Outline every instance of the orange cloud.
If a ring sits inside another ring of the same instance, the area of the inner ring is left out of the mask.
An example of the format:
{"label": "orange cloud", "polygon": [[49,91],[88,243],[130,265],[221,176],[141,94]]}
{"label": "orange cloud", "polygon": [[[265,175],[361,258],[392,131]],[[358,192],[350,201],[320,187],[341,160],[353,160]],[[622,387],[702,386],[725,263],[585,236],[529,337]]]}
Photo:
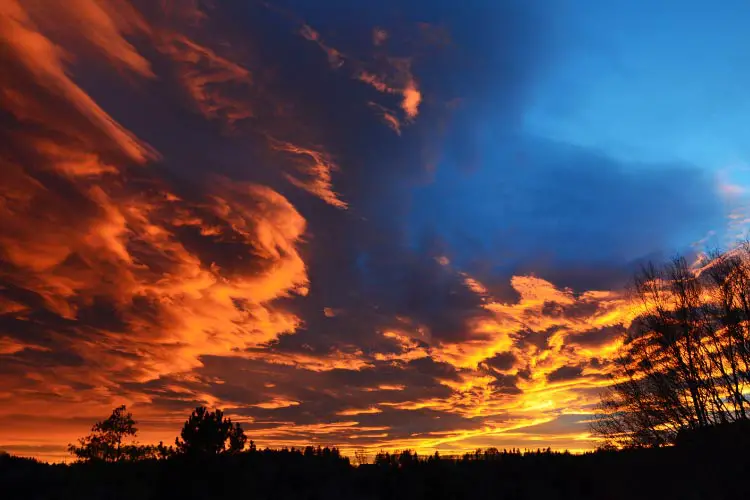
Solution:
{"label": "orange cloud", "polygon": [[421,93],[418,89],[417,83],[411,72],[411,61],[408,59],[402,59],[393,58],[387,59],[389,72],[384,74],[379,75],[365,70],[360,70],[355,76],[355,78],[367,84],[382,93],[397,94],[402,95],[401,107],[408,121],[412,121],[417,117],[422,99]]}
{"label": "orange cloud", "polygon": [[[125,1],[81,0],[42,7],[44,2],[8,0],[0,3],[0,61],[5,70],[0,85],[0,107],[17,121],[0,138],[13,146],[0,154],[0,309],[4,330],[0,332],[0,444],[43,457],[62,458],[65,445],[118,404],[127,403],[144,422],[141,440],[171,440],[185,417],[183,410],[198,402],[232,408],[243,418],[254,409],[270,416],[264,421],[248,418],[249,434],[261,443],[277,446],[322,442],[347,448],[413,448],[422,451],[460,452],[490,443],[535,443],[540,439],[533,429],[565,415],[590,413],[596,390],[607,384],[608,362],[620,343],[619,334],[640,311],[623,293],[610,291],[574,293],[535,276],[514,276],[510,283],[521,299],[513,302],[499,301],[479,278],[459,273],[466,293],[477,295],[478,310],[468,312],[454,338],[442,339],[417,320],[392,316],[371,327],[367,345],[329,345],[323,352],[305,348],[285,350],[284,341],[309,333],[302,314],[286,301],[307,295],[311,286],[305,247],[307,220],[282,193],[266,185],[207,176],[189,187],[165,179],[167,167],[151,168],[160,155],[106,111],[75,79],[77,62],[93,56],[106,62],[102,67],[154,85],[168,82],[143,54],[154,54],[173,63],[179,85],[203,118],[231,125],[256,116],[257,71],[230,58],[231,46],[208,44],[179,25],[199,26],[208,20],[192,1],[167,4],[174,23],[149,21]],[[419,116],[424,100],[410,60],[380,57],[362,62],[323,43],[321,35],[305,24],[300,34],[323,49],[332,68],[351,67],[351,77],[393,100],[388,106],[369,104],[397,134]],[[342,210],[350,207],[332,185],[338,166],[327,150],[295,139],[269,142],[295,169],[280,174],[295,186]],[[211,358],[263,367],[250,404],[237,389],[238,379],[205,374]],[[342,403],[320,411],[317,422],[298,425],[287,415],[308,410],[305,391],[317,390]],[[589,449],[594,445],[585,432],[558,432],[544,437],[564,448]],[[326,328],[337,328],[352,315],[348,310],[324,308]],[[426,430],[396,431],[398,421],[423,416],[433,426]],[[458,273],[447,257],[436,258],[442,273]],[[385,50],[386,30],[373,31],[373,43]],[[274,130],[253,130],[261,137],[281,136]],[[155,43],[153,50],[138,51],[139,41]],[[42,419],[52,430],[42,436],[37,432]],[[343,377],[371,377],[348,386]],[[37,414],[40,420],[28,423],[27,416]]]}
{"label": "orange cloud", "polygon": [[[75,413],[90,421],[72,426],[81,433],[116,404],[140,405],[147,416],[153,395],[124,386],[170,377],[197,384],[192,372],[206,355],[241,356],[245,349],[266,343],[284,332],[294,332],[301,320],[272,304],[278,298],[307,293],[308,277],[298,248],[307,223],[286,198],[264,185],[219,180],[191,198],[177,195],[165,184],[131,167],[158,159],[157,153],[109,114],[71,78],[72,48],[83,54],[103,54],[116,70],[127,69],[139,76],[152,77],[150,66],[124,36],[154,32],[126,2],[74,1],[75,13],[51,4],[44,14],[48,20],[59,14],[60,30],[40,20],[41,3],[10,0],[0,4],[0,40],[5,47],[0,57],[6,71],[0,85],[0,106],[18,121],[3,133],[4,148],[0,162],[0,258],[1,262],[0,312],[14,327],[0,333],[0,352],[6,370],[0,378],[0,419],[11,419],[16,411],[49,416]],[[236,121],[239,113],[205,86],[232,78],[245,82],[250,73],[185,38],[175,37],[172,55],[184,64],[206,62],[219,75],[186,79],[204,113]],[[196,399],[218,404],[217,398],[193,388],[180,397],[189,405]],[[2,445],[22,445],[12,435],[18,430],[4,425],[0,435]],[[87,316],[102,306],[105,312],[96,321]],[[206,253],[206,248],[231,248],[231,252]],[[33,437],[26,436],[25,444],[36,447]],[[76,362],[52,363],[53,359],[72,359]],[[33,362],[45,355],[51,361]],[[52,446],[42,439],[38,446]]]}
{"label": "orange cloud", "polygon": [[48,351],[49,349],[45,347],[32,344],[28,344],[8,337],[0,336],[0,355],[4,355],[13,354],[17,353],[26,349],[30,349],[37,350]]}
{"label": "orange cloud", "polygon": [[368,392],[379,391],[400,391],[404,390],[405,386],[401,385],[382,384],[376,387],[370,387],[363,389]]}
{"label": "orange cloud", "polygon": [[[448,412],[457,412],[471,418],[511,413],[517,415],[545,415],[550,419],[564,409],[571,412],[587,413],[598,398],[588,390],[608,386],[607,370],[587,367],[593,361],[610,359],[622,341],[620,335],[611,335],[604,343],[578,342],[579,336],[593,329],[627,325],[640,313],[640,307],[619,293],[590,291],[575,297],[570,291],[556,289],[550,282],[530,276],[516,276],[511,282],[521,297],[518,302],[510,304],[498,302],[489,297],[487,289],[473,278],[466,278],[467,286],[474,292],[488,297],[484,307],[495,316],[468,322],[470,334],[467,339],[456,343],[443,343],[429,347],[431,357],[462,369],[460,379],[442,381],[453,391],[450,397],[417,401],[395,405],[401,409],[433,408]],[[495,355],[510,353],[516,361],[509,367],[495,372],[515,376],[517,389],[507,394],[494,392],[495,376],[488,372],[491,367],[488,363]],[[580,370],[568,370],[576,375],[570,380],[556,381],[552,375],[568,366],[582,366]],[[519,343],[519,332],[525,332],[529,343]],[[544,336],[544,344],[533,342],[533,336]],[[571,315],[577,307],[583,314]],[[564,308],[557,314],[554,308]],[[519,377],[522,371],[528,374]]]}
{"label": "orange cloud", "polygon": [[314,372],[323,372],[333,370],[352,370],[357,371],[366,368],[373,368],[372,363],[365,359],[361,350],[356,350],[351,352],[347,352],[336,349],[331,352],[324,355],[318,355],[302,353],[286,353],[267,351],[251,351],[243,355],[249,359],[261,360],[266,363],[293,367]]}
{"label": "orange cloud", "polygon": [[[0,104],[22,122],[38,124],[62,132],[70,138],[91,148],[101,146],[101,138],[108,141],[107,148],[122,154],[134,161],[142,163],[155,156],[154,152],[122,127],[94,102],[70,77],[65,65],[66,53],[39,30],[26,7],[15,0],[9,0],[0,5],[0,38],[7,48],[0,57],[6,70],[0,89]],[[37,90],[48,99],[55,99],[58,106],[80,118],[72,121],[66,113],[55,113],[40,100],[30,97],[32,88]],[[113,22],[102,11],[94,17],[104,16],[103,23]],[[116,59],[132,60],[135,56],[120,54]],[[111,27],[108,38],[115,37]],[[119,45],[121,50],[125,50],[125,41]],[[97,24],[87,29],[98,30]]]}
{"label": "orange cloud", "polygon": [[401,352],[393,353],[375,353],[374,358],[379,361],[409,361],[430,356],[429,351],[420,345],[420,343],[404,332],[391,330],[383,333],[384,337],[392,340],[398,347]]}
{"label": "orange cloud", "polygon": [[375,414],[380,413],[383,411],[375,407],[367,407],[369,408],[355,409],[351,409],[343,410],[337,413],[337,415],[344,416],[354,416],[364,414]]}
{"label": "orange cloud", "polygon": [[304,38],[317,44],[328,56],[328,61],[332,68],[337,69],[344,65],[346,58],[343,54],[336,49],[325,44],[322,40],[319,33],[310,27],[309,25],[304,24],[300,29],[300,33]]}
{"label": "orange cloud", "polygon": [[374,102],[368,102],[369,106],[374,109],[379,113],[384,123],[387,125],[399,135],[401,135],[401,123],[393,111],[381,105]]}
{"label": "orange cloud", "polygon": [[179,78],[185,91],[200,112],[206,117],[212,119],[220,118],[230,125],[238,121],[253,117],[254,113],[247,98],[232,97],[232,93],[245,96],[252,91],[253,79],[249,70],[219,55],[211,49],[195,42],[182,34],[168,32],[161,35],[160,50],[169,56],[177,65]]}
{"label": "orange cloud", "polygon": [[168,19],[185,22],[190,26],[198,26],[209,17],[200,7],[201,0],[162,0],[161,3],[162,10]]}
{"label": "orange cloud", "polygon": [[[304,23],[300,29],[300,34],[307,40],[315,43],[327,54],[329,63],[333,69],[340,69],[346,62],[352,69],[352,77],[371,86],[379,92],[383,93],[400,95],[402,99],[400,105],[407,122],[411,122],[417,117],[422,98],[417,81],[411,70],[411,58],[379,57],[370,62],[356,59],[324,43],[320,34],[308,25]],[[396,117],[391,113],[383,113],[384,107],[370,103],[370,107],[375,107],[381,115],[388,126],[400,133],[400,125]],[[388,37],[388,32],[381,28],[376,28],[373,32],[373,44],[377,46],[382,45]]]}
{"label": "orange cloud", "polygon": [[283,399],[285,398],[274,398],[271,400],[266,402],[260,403],[253,405],[253,406],[264,409],[272,409],[285,408],[299,405],[298,401]]}
{"label": "orange cloud", "polygon": [[291,143],[271,139],[271,146],[276,150],[294,155],[298,162],[300,171],[309,178],[303,180],[293,175],[287,175],[287,179],[296,186],[305,190],[331,205],[337,208],[344,209],[348,207],[347,203],[341,200],[338,194],[333,191],[332,180],[332,175],[339,167],[323,152],[297,146]]}
{"label": "orange cloud", "polygon": [[418,109],[422,99],[421,93],[419,91],[413,78],[409,78],[406,83],[402,91],[403,95],[402,107],[407,117],[413,120],[418,115]]}
{"label": "orange cloud", "polygon": [[[134,7],[126,0],[72,0],[62,3],[48,3],[31,0],[23,3],[28,18],[43,31],[50,33],[53,37],[74,45],[81,43],[94,52],[103,56],[115,67],[128,70],[146,77],[154,77],[150,64],[126,38],[135,36],[148,37],[151,33],[151,27]],[[14,1],[7,5],[18,13],[17,7],[11,6]]]}
{"label": "orange cloud", "polygon": [[332,318],[336,316],[340,312],[335,309],[327,307],[323,309],[324,315],[329,318]]}

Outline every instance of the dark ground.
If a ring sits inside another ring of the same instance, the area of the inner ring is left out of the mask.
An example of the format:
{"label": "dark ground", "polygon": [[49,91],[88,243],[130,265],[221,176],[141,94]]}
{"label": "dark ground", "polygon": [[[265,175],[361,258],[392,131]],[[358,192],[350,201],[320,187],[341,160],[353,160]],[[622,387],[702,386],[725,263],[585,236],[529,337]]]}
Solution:
{"label": "dark ground", "polygon": [[598,452],[584,455],[549,453],[496,453],[466,456],[459,460],[416,459],[410,454],[380,457],[380,464],[355,467],[334,452],[255,451],[206,459],[179,457],[157,461],[52,465],[15,457],[0,456],[0,499],[161,499],[165,498],[300,499],[450,499],[473,498],[524,499],[661,499],[750,499],[750,450],[745,439],[719,446],[714,442],[684,443],[677,447],[643,450]]}

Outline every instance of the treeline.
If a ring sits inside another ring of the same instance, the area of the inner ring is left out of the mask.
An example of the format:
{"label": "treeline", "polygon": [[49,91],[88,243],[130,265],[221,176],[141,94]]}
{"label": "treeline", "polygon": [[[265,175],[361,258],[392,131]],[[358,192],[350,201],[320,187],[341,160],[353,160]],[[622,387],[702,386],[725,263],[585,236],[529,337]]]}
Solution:
{"label": "treeline", "polygon": [[[243,452],[260,453],[253,441],[249,442],[240,423],[234,423],[220,410],[211,411],[202,406],[196,408],[185,422],[179,436],[175,440],[174,446],[166,446],[162,441],[157,445],[142,445],[135,441],[138,430],[132,414],[124,405],[114,409],[109,417],[94,424],[90,434],[79,439],[77,444],[70,444],[67,449],[80,462],[101,462],[105,463],[168,459],[177,457],[194,458],[204,458],[222,455],[237,455]],[[491,461],[523,456],[553,454],[551,448],[521,451],[517,448],[501,450],[492,447],[484,449],[480,448],[460,456],[441,456],[437,451],[432,455],[421,455],[409,449],[391,453],[382,449],[371,459],[362,449],[354,453],[355,463],[360,466],[372,464],[379,466],[403,467],[417,462],[448,461]],[[342,455],[337,447],[308,447],[275,450],[265,449],[261,453],[293,456],[297,454],[309,458],[315,457],[350,464],[350,458]]]}
{"label": "treeline", "polygon": [[[420,461],[426,462],[441,461],[458,462],[507,460],[523,456],[536,456],[557,454],[569,455],[569,451],[559,452],[553,452],[549,447],[544,450],[539,448],[535,451],[527,449],[522,452],[519,448],[503,449],[502,451],[494,447],[490,447],[485,449],[479,448],[472,452],[468,452],[461,455],[442,455],[437,451],[431,455],[420,455],[415,451],[406,449],[392,453],[382,450],[375,455],[372,463],[380,467],[387,466],[401,468]],[[357,457],[357,465],[365,465],[371,463],[367,457],[361,458]]]}
{"label": "treeline", "polygon": [[443,499],[486,498],[543,500],[568,499],[733,499],[746,497],[747,487],[742,479],[749,472],[750,430],[740,422],[706,428],[700,439],[678,440],[675,447],[622,450],[604,450],[578,455],[546,449],[522,450],[478,449],[455,458],[437,454],[422,455],[410,450],[394,452],[382,451],[370,459],[360,452],[355,457],[356,466],[336,448],[309,446],[297,449],[260,449],[246,439],[241,426],[225,417],[220,410],[209,411],[201,406],[191,413],[174,445],[143,446],[134,441],[137,434],[136,422],[125,407],[118,407],[110,417],[93,425],[91,433],[69,449],[79,460],[71,464],[51,464],[0,454],[0,499],[80,499],[224,499]]}
{"label": "treeline", "polygon": [[363,500],[386,499],[469,499],[482,498],[543,500],[594,499],[622,500],[643,499],[737,499],[746,497],[747,487],[743,479],[750,470],[746,459],[748,449],[728,446],[724,448],[678,447],[616,451],[601,451],[580,455],[542,451],[533,452],[482,450],[451,459],[435,455],[422,456],[409,451],[379,454],[375,462],[355,467],[334,448],[309,447],[293,450],[248,449],[240,452],[196,455],[176,454],[164,459],[77,462],[69,465],[40,463],[34,460],[0,456],[0,498],[7,499],[196,499],[330,499]]}
{"label": "treeline", "polygon": [[707,435],[705,430],[715,426],[726,426],[734,422],[747,422],[750,415],[750,269],[750,246],[744,243],[730,253],[713,255],[710,260],[696,267],[680,256],[663,267],[647,266],[635,279],[634,294],[641,307],[640,315],[632,324],[615,363],[612,386],[603,396],[592,430],[603,438],[607,447],[655,447],[669,445],[695,434]]}

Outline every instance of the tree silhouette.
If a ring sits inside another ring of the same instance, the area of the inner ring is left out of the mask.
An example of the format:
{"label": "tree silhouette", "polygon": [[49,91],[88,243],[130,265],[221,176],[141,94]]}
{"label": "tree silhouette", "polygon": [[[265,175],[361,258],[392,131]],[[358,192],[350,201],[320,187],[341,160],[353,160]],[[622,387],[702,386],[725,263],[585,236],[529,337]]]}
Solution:
{"label": "tree silhouette", "polygon": [[230,418],[225,418],[223,412],[218,409],[212,412],[208,411],[206,407],[200,406],[193,411],[184,425],[179,438],[175,442],[178,452],[187,455],[215,455],[223,453],[236,453],[243,450],[247,441],[244,431],[239,423],[233,425]]}
{"label": "tree silhouette", "polygon": [[126,406],[122,405],[112,411],[110,417],[103,421],[96,422],[92,428],[92,434],[79,439],[79,447],[72,444],[68,446],[68,451],[82,461],[99,460],[109,462],[124,460],[140,452],[139,448],[136,444],[123,445],[123,439],[129,436],[133,437],[138,433],[131,413],[126,411]]}
{"label": "tree silhouette", "polygon": [[229,446],[227,451],[231,453],[237,453],[243,451],[247,442],[247,437],[244,432],[239,423],[235,423],[235,425],[232,429],[229,434]]}
{"label": "tree silhouette", "polygon": [[639,317],[632,324],[614,364],[613,385],[603,394],[599,410],[592,424],[592,431],[605,439],[605,447],[653,447],[673,444],[680,435],[718,425],[740,421],[747,422],[750,410],[747,394],[750,387],[750,245],[745,244],[726,254],[714,254],[710,261],[699,267],[691,266],[683,257],[677,257],[661,269],[651,266],[644,268],[635,280],[635,296],[642,306]]}
{"label": "tree silhouette", "polygon": [[369,463],[369,458],[365,449],[357,449],[354,454],[355,462],[359,465],[365,465]]}

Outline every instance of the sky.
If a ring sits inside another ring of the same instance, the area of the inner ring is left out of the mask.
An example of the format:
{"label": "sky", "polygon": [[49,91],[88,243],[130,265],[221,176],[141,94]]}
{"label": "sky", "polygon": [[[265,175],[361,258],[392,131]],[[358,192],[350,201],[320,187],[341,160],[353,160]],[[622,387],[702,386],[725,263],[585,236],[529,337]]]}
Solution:
{"label": "sky", "polygon": [[626,288],[638,266],[682,253],[692,258],[745,236],[750,213],[750,45],[744,22],[750,15],[748,2],[547,0],[370,2],[321,1],[73,0],[66,2],[3,0],[0,8],[0,230],[0,450],[56,461],[66,459],[66,446],[123,403],[138,420],[140,442],[172,442],[190,411],[199,404],[222,409],[260,446],[336,445],[345,452],[411,448],[421,453],[457,454],[479,447],[586,450],[596,447],[587,425],[608,379],[621,337],[640,310]]}

